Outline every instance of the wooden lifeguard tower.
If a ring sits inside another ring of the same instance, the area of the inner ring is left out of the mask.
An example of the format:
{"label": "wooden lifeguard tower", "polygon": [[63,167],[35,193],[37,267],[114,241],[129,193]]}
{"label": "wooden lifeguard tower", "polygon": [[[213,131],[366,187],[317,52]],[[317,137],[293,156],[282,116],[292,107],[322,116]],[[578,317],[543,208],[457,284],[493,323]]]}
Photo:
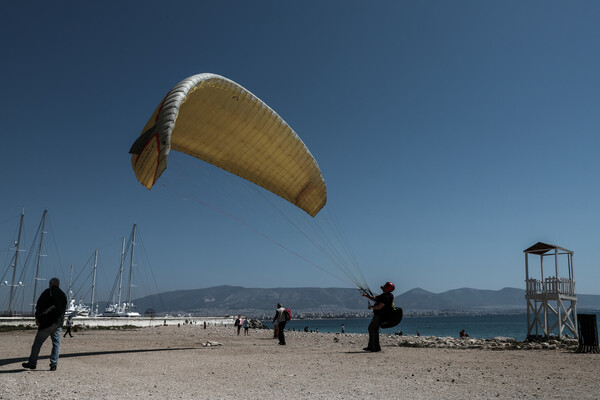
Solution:
{"label": "wooden lifeguard tower", "polygon": [[[574,338],[578,338],[578,330],[576,320],[576,309],[577,297],[575,291],[575,284],[573,272],[573,251],[554,245],[539,242],[524,251],[525,255],[526,282],[527,320],[528,329],[527,338],[546,338],[554,334],[561,339],[570,333]],[[540,274],[539,279],[530,276],[529,255],[536,255],[540,257]],[[559,277],[559,261],[566,264],[569,276],[563,278]],[[550,268],[545,267],[544,258],[550,258]]]}

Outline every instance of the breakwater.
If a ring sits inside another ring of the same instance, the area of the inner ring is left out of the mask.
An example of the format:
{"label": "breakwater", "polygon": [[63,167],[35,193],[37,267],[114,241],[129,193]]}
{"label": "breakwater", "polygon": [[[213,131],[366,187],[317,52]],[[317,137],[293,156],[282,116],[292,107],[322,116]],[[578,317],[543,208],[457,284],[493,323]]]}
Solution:
{"label": "breakwater", "polygon": [[411,336],[394,336],[398,346],[403,347],[411,347],[465,349],[500,350],[557,350],[561,349],[577,351],[579,343],[578,340],[573,338],[553,339],[538,341],[518,341],[512,338],[506,337],[498,337],[486,339],[480,339],[468,337],[464,338],[425,336]]}

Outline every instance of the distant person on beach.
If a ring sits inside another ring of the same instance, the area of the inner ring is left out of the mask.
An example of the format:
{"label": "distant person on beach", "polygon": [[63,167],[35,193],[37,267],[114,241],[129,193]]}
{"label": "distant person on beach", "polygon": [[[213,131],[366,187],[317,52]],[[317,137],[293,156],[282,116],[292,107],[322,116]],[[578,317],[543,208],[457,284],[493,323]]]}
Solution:
{"label": "distant person on beach", "polygon": [[73,325],[73,318],[70,314],[65,324],[67,329],[66,330],[65,335],[64,333],[63,337],[66,337],[67,333],[70,337],[73,337],[71,333],[71,329]]}
{"label": "distant person on beach", "polygon": [[459,335],[461,338],[468,337],[470,336],[465,332],[465,330],[464,329],[460,331]]}
{"label": "distant person on beach", "polygon": [[366,293],[361,294],[376,303],[369,305],[369,309],[373,309],[373,317],[368,327],[369,337],[368,345],[362,350],[376,352],[381,351],[379,340],[379,331],[381,323],[385,321],[386,313],[387,313],[393,310],[394,297],[392,291],[396,288],[392,282],[386,282],[380,289],[384,292],[378,296],[372,296]]}
{"label": "distant person on beach", "polygon": [[286,345],[285,336],[284,331],[286,323],[285,312],[285,308],[278,302],[275,316],[272,323],[277,324],[278,333],[279,345]]}
{"label": "distant person on beach", "polygon": [[49,288],[44,291],[40,296],[37,301],[35,313],[35,322],[38,327],[38,331],[34,340],[28,362],[22,364],[23,368],[36,369],[38,357],[41,347],[45,341],[50,335],[52,342],[52,349],[50,357],[50,370],[55,371],[57,367],[60,349],[61,332],[63,323],[64,315],[67,305],[67,298],[64,292],[59,288],[61,281],[57,278],[52,278],[49,282]]}
{"label": "distant person on beach", "polygon": [[343,323],[341,326],[341,332],[342,334],[345,333],[345,327]]}
{"label": "distant person on beach", "polygon": [[246,317],[243,322],[244,331],[244,335],[247,336],[249,333],[249,322],[247,317]]}
{"label": "distant person on beach", "polygon": [[239,337],[242,326],[242,320],[241,315],[238,315],[237,319],[235,321],[234,325],[237,329],[237,334]]}

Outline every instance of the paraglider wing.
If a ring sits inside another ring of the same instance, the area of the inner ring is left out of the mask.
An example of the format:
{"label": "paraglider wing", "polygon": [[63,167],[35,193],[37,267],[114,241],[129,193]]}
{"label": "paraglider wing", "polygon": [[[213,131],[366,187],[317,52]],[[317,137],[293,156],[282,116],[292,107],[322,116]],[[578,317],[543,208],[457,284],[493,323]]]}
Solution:
{"label": "paraglider wing", "polygon": [[144,128],[141,135],[131,147],[132,165],[138,180],[150,190],[167,166],[168,155],[171,149],[191,155],[237,175],[266,189],[294,204],[312,216],[316,215],[326,203],[326,187],[318,164],[300,138],[272,109],[243,87],[228,79],[214,74],[198,74],[183,80],[170,91],[154,112]]}

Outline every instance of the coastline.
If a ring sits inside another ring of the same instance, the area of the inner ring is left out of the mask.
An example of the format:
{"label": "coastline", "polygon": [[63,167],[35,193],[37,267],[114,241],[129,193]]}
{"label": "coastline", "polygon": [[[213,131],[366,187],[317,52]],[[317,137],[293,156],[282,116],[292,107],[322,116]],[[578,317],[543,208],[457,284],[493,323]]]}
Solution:
{"label": "coastline", "polygon": [[[81,317],[77,316],[73,318],[74,325],[80,325],[85,328],[134,326],[139,328],[150,327],[176,325],[184,325],[190,323],[194,325],[202,325],[206,322],[208,326],[232,324],[234,316],[228,317],[133,317]],[[35,317],[0,317],[0,326],[8,326],[17,327],[21,326],[35,328]]]}
{"label": "coastline", "polygon": [[278,346],[271,330],[250,330],[249,336],[238,336],[234,327],[211,326],[204,330],[200,325],[175,325],[128,329],[94,329],[79,331],[71,338],[63,339],[58,371],[48,372],[49,341],[43,345],[37,370],[25,370],[20,367],[28,356],[35,330],[19,330],[0,333],[3,349],[0,359],[0,399],[28,399],[55,398],[57,394],[66,399],[135,399],[139,398],[190,399],[273,399],[283,396],[289,399],[389,399],[394,398],[439,399],[502,398],[593,399],[600,389],[596,371],[599,356],[594,354],[578,354],[566,348],[543,349],[530,351],[494,351],[483,348],[411,347],[399,345],[399,336],[381,335],[383,351],[377,354],[361,351],[367,340],[366,334],[350,334],[286,332],[288,346]]}

